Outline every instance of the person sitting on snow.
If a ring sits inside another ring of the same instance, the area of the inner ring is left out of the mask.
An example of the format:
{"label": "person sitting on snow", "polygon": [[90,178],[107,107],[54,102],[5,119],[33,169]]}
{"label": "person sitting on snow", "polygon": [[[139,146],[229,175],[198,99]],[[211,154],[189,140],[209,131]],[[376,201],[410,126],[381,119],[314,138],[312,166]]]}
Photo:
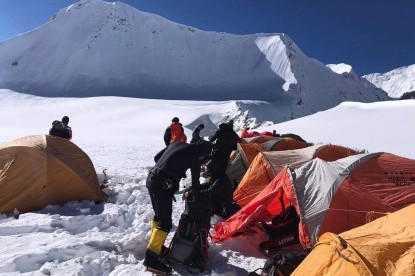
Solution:
{"label": "person sitting on snow", "polygon": [[69,134],[65,129],[63,123],[58,120],[54,120],[52,123],[52,128],[50,128],[49,133],[49,135],[55,136],[67,139],[69,139]]}
{"label": "person sitting on snow", "polygon": [[64,129],[67,133],[66,137],[67,136],[68,138],[66,139],[71,140],[72,138],[72,129],[69,125],[68,127],[69,119],[69,117],[67,116],[63,116],[62,119],[62,123],[64,127]]}

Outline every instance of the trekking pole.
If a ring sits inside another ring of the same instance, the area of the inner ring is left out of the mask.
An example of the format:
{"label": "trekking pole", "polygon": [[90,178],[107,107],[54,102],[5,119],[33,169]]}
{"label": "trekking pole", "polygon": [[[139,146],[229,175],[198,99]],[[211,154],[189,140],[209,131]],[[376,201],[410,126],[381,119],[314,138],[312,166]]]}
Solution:
{"label": "trekking pole", "polygon": [[108,178],[106,173],[107,169],[104,169],[103,171],[104,179],[101,185],[101,188],[105,188],[108,182]]}

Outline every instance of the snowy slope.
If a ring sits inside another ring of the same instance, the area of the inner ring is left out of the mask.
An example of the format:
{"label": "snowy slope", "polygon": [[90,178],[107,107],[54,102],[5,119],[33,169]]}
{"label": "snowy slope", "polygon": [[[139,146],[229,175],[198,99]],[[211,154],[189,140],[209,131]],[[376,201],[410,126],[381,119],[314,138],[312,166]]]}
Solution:
{"label": "snowy slope", "polygon": [[387,92],[390,97],[394,98],[398,98],[402,97],[406,93],[410,93],[415,94],[415,65],[408,66],[395,69],[386,73],[377,73],[369,74],[362,77],[366,79],[372,83],[379,88],[380,88]]}
{"label": "snowy slope", "polygon": [[47,23],[35,30],[12,39],[0,42],[0,87],[42,96],[75,96],[79,97],[105,95],[144,98],[202,100],[261,100],[270,102],[284,114],[282,119],[278,118],[275,122],[296,118],[333,107],[344,101],[371,102],[386,99],[386,94],[371,85],[367,85],[358,78],[353,78],[335,73],[318,61],[307,57],[286,34],[267,34],[237,35],[214,32],[207,32],[172,22],[156,15],[143,12],[120,2],[110,3],[99,0],[83,0],[60,11]]}
{"label": "snowy slope", "polygon": [[[145,182],[149,168],[154,164],[153,157],[163,146],[162,135],[171,118],[177,115],[186,127],[201,122],[211,123],[208,128],[200,133],[204,136],[209,135],[210,129],[235,107],[235,102],[208,102],[151,100],[114,97],[70,98],[45,98],[22,94],[6,90],[0,90],[0,109],[2,113],[0,120],[0,145],[22,136],[47,133],[53,120],[68,114],[74,134],[73,142],[82,148],[91,158],[98,173],[108,168],[109,186],[105,191],[111,196],[107,203],[97,205],[92,202],[72,202],[62,206],[49,206],[40,211],[23,214],[17,219],[0,214],[0,274],[9,276],[58,275],[109,276],[149,275],[142,264],[150,233],[150,222],[153,213]],[[327,142],[370,151],[385,151],[415,159],[413,121],[415,114],[415,100],[382,102],[368,104],[348,102],[329,110],[281,124],[268,126],[266,130],[276,129],[279,133],[296,133],[311,142]],[[239,276],[262,267],[266,259],[258,250],[258,244],[265,239],[264,235],[251,233],[251,236],[240,236],[218,244],[211,244],[206,270],[202,275],[214,275]],[[176,227],[184,205],[179,191],[176,197],[177,201],[174,205],[173,222]],[[266,116],[268,110],[260,108],[256,110],[258,117]],[[181,181],[181,187],[189,185],[190,177]],[[214,223],[219,220],[215,216],[210,223]],[[190,128],[185,128],[186,133],[190,136]],[[173,236],[171,232],[167,241]]]}
{"label": "snowy slope", "polygon": [[295,133],[299,135],[304,139],[316,143],[332,143],[367,151],[372,152],[388,152],[414,159],[415,159],[415,151],[411,145],[415,139],[415,132],[413,127],[415,115],[415,100],[409,100],[405,101],[394,101],[373,103],[369,104],[354,102],[345,102],[332,109],[317,113],[309,116],[259,129],[259,131],[276,129],[277,133]]}

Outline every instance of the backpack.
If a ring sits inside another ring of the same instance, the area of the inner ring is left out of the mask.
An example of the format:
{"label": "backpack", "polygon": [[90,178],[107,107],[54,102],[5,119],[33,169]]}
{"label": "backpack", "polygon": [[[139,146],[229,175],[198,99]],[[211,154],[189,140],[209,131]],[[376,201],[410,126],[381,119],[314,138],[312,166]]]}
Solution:
{"label": "backpack", "polygon": [[293,205],[289,207],[285,209],[279,214],[274,217],[271,224],[268,224],[264,222],[261,223],[263,230],[269,235],[269,240],[261,243],[260,246],[261,250],[264,255],[269,257],[274,253],[280,251],[280,249],[288,246],[292,246],[299,243],[299,232],[298,227],[300,219]]}
{"label": "backpack", "polygon": [[285,252],[281,251],[273,256],[273,257],[267,260],[262,269],[261,274],[258,274],[254,271],[247,274],[250,276],[288,276],[299,266],[306,256],[306,252],[302,251]]}
{"label": "backpack", "polygon": [[211,207],[210,198],[206,196],[202,196],[196,201],[186,200],[185,209],[180,218],[178,227],[173,237],[166,255],[165,256],[165,261],[177,271],[183,269],[187,271],[200,270],[198,271],[203,272],[206,264],[208,253],[208,234],[210,226]]}

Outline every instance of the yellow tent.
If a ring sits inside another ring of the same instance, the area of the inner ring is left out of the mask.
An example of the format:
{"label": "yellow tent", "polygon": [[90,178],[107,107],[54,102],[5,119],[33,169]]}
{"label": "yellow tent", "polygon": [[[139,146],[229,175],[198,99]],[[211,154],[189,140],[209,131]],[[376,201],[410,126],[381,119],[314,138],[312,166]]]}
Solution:
{"label": "yellow tent", "polygon": [[338,235],[327,232],[320,237],[313,250],[295,271],[291,274],[296,276],[303,275],[311,276],[312,275],[330,276],[339,275],[394,275],[398,276],[407,275],[415,275],[415,203],[405,208],[371,222]]}
{"label": "yellow tent", "polygon": [[21,213],[40,209],[49,204],[62,204],[72,200],[83,200],[106,201],[108,196],[100,188],[96,172],[88,155],[73,143],[65,139],[47,135],[35,135],[21,138],[7,144],[0,148],[0,213],[11,213],[15,208]]}

